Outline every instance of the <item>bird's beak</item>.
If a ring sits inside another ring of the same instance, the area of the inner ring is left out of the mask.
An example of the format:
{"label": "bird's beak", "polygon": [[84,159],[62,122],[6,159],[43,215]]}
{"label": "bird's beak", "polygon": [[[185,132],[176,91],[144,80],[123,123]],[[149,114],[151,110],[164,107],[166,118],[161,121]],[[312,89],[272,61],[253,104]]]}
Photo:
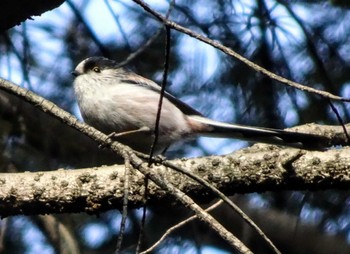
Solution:
{"label": "bird's beak", "polygon": [[80,73],[76,70],[75,70],[71,72],[72,75],[76,77],[80,75]]}

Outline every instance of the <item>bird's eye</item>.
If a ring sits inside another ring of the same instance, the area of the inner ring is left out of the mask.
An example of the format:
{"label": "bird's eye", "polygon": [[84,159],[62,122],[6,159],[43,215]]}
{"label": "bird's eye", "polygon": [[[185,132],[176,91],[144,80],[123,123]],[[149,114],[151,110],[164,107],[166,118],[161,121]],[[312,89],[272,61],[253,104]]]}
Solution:
{"label": "bird's eye", "polygon": [[97,73],[100,73],[101,71],[99,67],[94,67],[92,70]]}

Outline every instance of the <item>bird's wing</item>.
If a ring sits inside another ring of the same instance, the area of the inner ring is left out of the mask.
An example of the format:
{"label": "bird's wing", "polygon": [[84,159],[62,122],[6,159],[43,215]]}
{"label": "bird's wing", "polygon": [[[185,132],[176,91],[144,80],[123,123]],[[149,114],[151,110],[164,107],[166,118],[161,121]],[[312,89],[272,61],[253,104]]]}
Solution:
{"label": "bird's wing", "polygon": [[[161,88],[159,85],[152,81],[134,73],[131,75],[131,72],[125,71],[125,74],[121,82],[125,82],[137,84],[145,87],[154,91],[155,91],[160,94],[161,90]],[[202,114],[188,105],[167,92],[164,92],[164,97],[174,104],[177,107],[186,115],[193,115],[202,116]]]}

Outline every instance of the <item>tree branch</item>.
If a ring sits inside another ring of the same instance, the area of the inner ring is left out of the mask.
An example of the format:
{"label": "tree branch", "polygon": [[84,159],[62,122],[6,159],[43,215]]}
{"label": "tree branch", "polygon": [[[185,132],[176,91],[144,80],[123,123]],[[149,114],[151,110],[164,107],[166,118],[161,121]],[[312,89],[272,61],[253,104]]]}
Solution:
{"label": "tree branch", "polygon": [[65,0],[52,0],[48,1],[42,0],[20,0],[16,1],[0,1],[0,32],[4,31],[26,20],[27,19],[31,19],[32,16],[37,16],[49,10],[56,8],[62,4]]}
{"label": "tree branch", "polygon": [[[187,168],[194,173],[210,182],[226,194],[245,193],[284,190],[318,190],[334,188],[350,188],[350,160],[349,156],[350,148],[320,152],[303,151],[296,149],[281,149],[274,146],[260,144],[246,149],[240,150],[230,155],[178,160],[172,161],[178,165]],[[118,165],[74,170],[59,170],[42,172],[8,173],[0,174],[0,217],[21,214],[39,214],[77,212],[98,213],[111,209],[122,209],[124,178],[124,165]],[[183,175],[163,166],[154,166],[151,170],[162,176],[173,185],[201,202],[209,202],[213,197],[203,186]],[[139,207],[142,203],[144,188],[144,176],[136,171],[132,171],[130,178],[129,207]],[[149,203],[174,202],[168,194],[151,182],[149,186]]]}
{"label": "tree branch", "polygon": [[340,101],[350,102],[350,98],[344,98],[325,91],[320,90],[310,87],[301,84],[287,79],[272,72],[254,63],[237,53],[231,49],[223,45],[217,41],[212,40],[202,35],[197,33],[174,22],[169,20],[168,19],[152,9],[145,3],[141,0],[132,0],[141,6],[144,10],[148,12],[157,19],[165,25],[169,27],[205,43],[212,46],[228,55],[237,59],[256,71],[262,73],[272,79],[281,83],[292,87],[302,91],[306,91],[311,93],[316,94],[328,99]]}

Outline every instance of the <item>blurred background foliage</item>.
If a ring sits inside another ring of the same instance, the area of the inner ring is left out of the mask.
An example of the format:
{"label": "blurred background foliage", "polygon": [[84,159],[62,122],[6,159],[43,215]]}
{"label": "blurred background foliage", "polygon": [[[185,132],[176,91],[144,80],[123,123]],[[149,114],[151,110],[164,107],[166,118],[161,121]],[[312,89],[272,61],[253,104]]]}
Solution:
{"label": "blurred background foliage", "polygon": [[[348,1],[317,0],[313,1],[258,0],[244,1],[203,0],[196,1],[176,0],[168,17],[184,26],[222,43],[256,63],[286,78],[345,97],[350,97],[350,14]],[[51,100],[66,110],[79,115],[73,92],[71,72],[79,62],[89,56],[102,55],[122,62],[135,51],[142,49],[140,53],[126,64],[129,68],[142,75],[161,83],[164,60],[164,30],[158,22],[132,1],[124,0],[96,1],[90,0],[69,0],[59,7],[1,33],[0,38],[0,75]],[[172,31],[171,46],[171,57],[168,90],[206,115],[217,120],[267,127],[284,128],[311,122],[330,124],[339,124],[326,99],[278,84],[236,60],[209,46],[176,31]],[[329,190],[321,192],[273,192],[261,194],[237,195],[234,199],[252,213],[258,209],[262,213],[254,219],[264,224],[267,220],[264,230],[270,232],[269,236],[284,253],[346,253],[350,239],[350,201],[348,191]],[[61,167],[74,168],[113,163],[116,159],[80,134],[13,97],[0,91],[0,172],[18,172],[28,170],[47,170]],[[111,211],[96,217],[84,215],[60,215],[56,218],[67,227],[82,253],[114,253],[120,220],[119,212]],[[38,218],[17,216],[1,221],[1,253],[61,253]],[[227,251],[227,247],[215,234],[199,223],[193,223],[179,230],[158,249],[158,253],[219,253]],[[176,145],[168,153],[168,157],[195,156],[228,153],[248,144],[240,141],[201,138]],[[164,207],[150,207],[145,236],[145,246],[149,245],[171,225],[190,214],[186,211],[164,203]],[[233,217],[222,208],[219,214],[228,228],[235,227],[235,233],[257,253],[269,253],[265,246],[255,234],[248,234],[239,218]],[[125,253],[133,253],[139,229],[140,211],[130,211],[124,246]],[[149,0],[151,7],[165,15],[169,7],[169,1]],[[344,122],[349,122],[349,105],[344,103],[334,103]],[[276,215],[272,218],[264,217],[263,213]],[[270,229],[279,225],[279,231]]]}

